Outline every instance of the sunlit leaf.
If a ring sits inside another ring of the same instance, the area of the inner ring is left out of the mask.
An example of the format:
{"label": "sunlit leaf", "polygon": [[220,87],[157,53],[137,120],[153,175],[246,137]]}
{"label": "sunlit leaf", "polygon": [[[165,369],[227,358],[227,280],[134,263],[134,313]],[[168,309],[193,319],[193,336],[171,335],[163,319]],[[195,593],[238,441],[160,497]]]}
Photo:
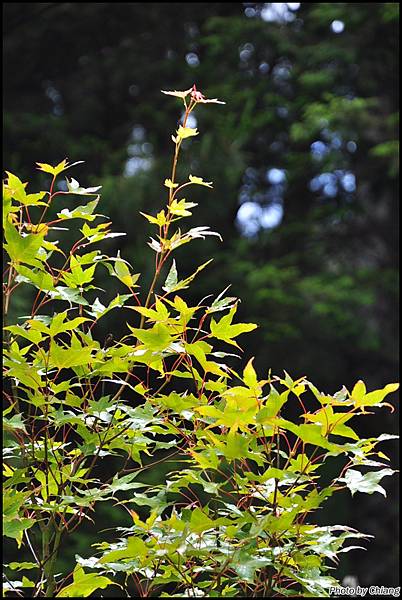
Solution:
{"label": "sunlit leaf", "polygon": [[189,176],[189,181],[194,184],[199,185],[200,185],[212,188],[212,182],[208,182],[204,181],[201,177],[190,175]]}
{"label": "sunlit leaf", "polygon": [[343,478],[339,478],[337,481],[344,482],[351,492],[352,496],[357,492],[371,494],[377,491],[386,497],[386,492],[384,488],[377,483],[385,476],[393,475],[395,471],[387,468],[377,471],[369,472],[364,474],[354,469],[348,469]]}
{"label": "sunlit leaf", "polygon": [[67,187],[69,192],[74,194],[83,195],[93,195],[97,193],[101,188],[103,186],[99,186],[86,188],[81,187],[78,181],[77,181],[73,178],[72,177],[70,181],[66,177]]}
{"label": "sunlit leaf", "polygon": [[188,127],[184,127],[180,126],[177,132],[177,135],[179,139],[183,139],[194,136],[198,135],[199,132],[196,129]]}
{"label": "sunlit leaf", "polygon": [[104,589],[110,585],[116,585],[108,578],[95,573],[85,573],[83,569],[80,565],[77,565],[73,574],[73,583],[65,587],[55,595],[58,597],[89,597],[95,590]]}
{"label": "sunlit leaf", "polygon": [[192,88],[187,89],[189,90],[183,91],[167,91],[161,90],[162,93],[173,96],[183,99],[192,91]]}
{"label": "sunlit leaf", "polygon": [[230,309],[229,314],[224,316],[221,320],[217,322],[213,319],[211,321],[210,328],[212,336],[235,346],[237,346],[233,339],[243,333],[250,332],[257,328],[257,324],[247,323],[239,323],[232,326],[232,321],[237,308],[237,306],[235,306]]}

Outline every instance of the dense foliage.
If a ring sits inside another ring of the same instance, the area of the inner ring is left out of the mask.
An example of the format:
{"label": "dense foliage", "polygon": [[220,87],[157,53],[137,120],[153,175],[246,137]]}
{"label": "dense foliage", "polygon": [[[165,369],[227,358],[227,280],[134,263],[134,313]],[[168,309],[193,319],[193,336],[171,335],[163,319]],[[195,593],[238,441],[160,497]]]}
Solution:
{"label": "dense foliage", "polygon": [[[27,167],[41,157],[52,165],[67,156],[85,159],[85,176],[94,186],[102,182],[104,210],[128,236],[119,242],[123,254],[137,256],[143,276],[150,281],[153,274],[142,251],[146,236],[120,207],[123,197],[133,213],[159,209],[159,182],[167,168],[169,138],[166,134],[166,111],[155,90],[175,84],[178,89],[188,89],[195,77],[211,95],[231,99],[227,109],[214,115],[203,109],[196,117],[206,133],[194,146],[194,170],[201,169],[216,182],[213,195],[201,203],[195,218],[200,225],[208,221],[224,239],[204,290],[218,292],[221,271],[227,272],[235,294],[241,294],[251,319],[264,325],[249,337],[254,355],[263,344],[273,368],[312,374],[325,387],[369,377],[372,387],[394,376],[397,366],[397,265],[398,247],[397,190],[398,150],[397,41],[398,3],[303,3],[297,8],[283,4],[278,14],[266,3],[163,4],[150,2],[146,6],[136,3],[82,3],[79,12],[72,3],[6,4],[4,80],[5,148],[8,169],[26,179],[33,178]],[[267,214],[283,214],[279,227],[269,227],[264,220]],[[184,251],[181,261],[189,272],[192,259]],[[332,23],[343,23],[344,32],[334,33]],[[212,244],[206,244],[202,252],[211,252]]]}
{"label": "dense foliage", "polygon": [[[155,255],[153,278],[145,295],[139,272],[133,274],[131,264],[120,256],[105,255],[95,246],[119,235],[97,210],[99,187],[82,187],[76,179],[66,177],[66,191],[56,188],[58,176],[79,163],[38,164],[39,170],[52,176],[49,191],[32,192],[20,178],[8,171],[4,187],[4,233],[7,256],[4,311],[8,320],[13,297],[20,287],[36,288],[30,314],[6,326],[5,371],[5,469],[4,534],[31,552],[31,560],[7,563],[5,592],[23,591],[26,596],[87,597],[97,590],[116,585],[139,596],[246,596],[329,595],[329,588],[337,583],[334,567],[340,554],[361,547],[345,544],[346,540],[371,537],[341,524],[318,526],[310,517],[328,498],[347,488],[351,493],[386,494],[379,481],[395,472],[377,445],[395,435],[360,437],[350,423],[361,421],[376,408],[394,408],[383,399],[400,386],[394,383],[369,393],[361,379],[349,390],[344,386],[335,394],[323,393],[305,377],[275,376],[266,363],[264,379],[259,379],[251,357],[239,370],[239,335],[255,330],[258,325],[234,321],[239,301],[224,290],[213,300],[209,294],[191,306],[184,291],[210,261],[199,266],[190,275],[179,277],[182,268],[172,256],[178,248],[210,236],[221,237],[207,226],[177,227],[176,222],[190,217],[197,204],[182,197],[198,185],[204,191],[213,185],[198,175],[178,176],[179,152],[199,134],[189,123],[194,108],[220,100],[208,99],[195,86],[183,92],[163,92],[181,99],[185,110],[172,137],[174,151],[170,176],[163,181],[167,192],[167,205],[155,214],[142,214],[157,229],[149,244]],[[75,571],[59,573],[55,567],[65,538],[69,539],[100,503],[109,503],[116,514],[130,514],[130,525],[113,528],[106,541],[98,541],[77,560]],[[128,325],[123,337],[101,339],[99,325],[112,310]],[[96,282],[102,267],[110,281],[117,280],[125,289],[104,305],[104,292]],[[336,476],[327,481],[325,466],[335,460]],[[61,236],[68,227],[75,240],[66,248]],[[18,581],[9,576],[15,570],[29,573]],[[96,198],[77,206],[73,196]],[[146,481],[150,469],[157,481]],[[101,460],[111,467],[99,470]]]}

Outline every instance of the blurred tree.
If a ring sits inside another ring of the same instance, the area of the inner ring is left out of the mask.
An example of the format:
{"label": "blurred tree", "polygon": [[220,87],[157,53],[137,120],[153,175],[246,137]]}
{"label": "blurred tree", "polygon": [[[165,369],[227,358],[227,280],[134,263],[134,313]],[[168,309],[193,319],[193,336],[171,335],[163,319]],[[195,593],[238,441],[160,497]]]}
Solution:
{"label": "blurred tree", "polygon": [[[36,160],[55,164],[65,157],[86,161],[85,171],[94,178],[84,184],[103,184],[102,201],[117,230],[129,233],[114,244],[147,280],[151,271],[150,257],[141,253],[148,231],[137,211],[155,212],[160,204],[161,183],[169,172],[170,140],[165,124],[180,108],[160,93],[159,89],[186,89],[194,83],[210,96],[226,100],[227,105],[212,113],[200,111],[197,126],[205,132],[200,142],[191,140],[197,151],[190,168],[194,174],[214,179],[214,191],[191,196],[199,205],[195,218],[223,234],[224,241],[208,276],[199,279],[197,300],[232,283],[231,293],[242,298],[243,319],[260,323],[261,327],[250,336],[245,356],[257,355],[256,365],[261,371],[286,369],[296,377],[305,375],[334,391],[343,383],[350,386],[360,377],[376,388],[397,378],[397,258],[398,228],[397,56],[399,4],[395,3],[38,3],[4,3],[4,144],[6,168],[27,179]],[[396,515],[396,507],[370,525],[384,551],[382,567],[371,554],[358,574],[364,585],[395,582],[395,556],[387,550]],[[356,526],[364,531],[364,522],[375,514],[378,500],[374,494],[356,518]],[[216,240],[201,245],[199,264],[217,252]],[[379,431],[396,429],[394,413],[378,420]],[[180,262],[192,272],[195,259],[183,250]],[[112,323],[110,329],[123,331],[124,323]],[[356,500],[343,509],[356,509]]]}

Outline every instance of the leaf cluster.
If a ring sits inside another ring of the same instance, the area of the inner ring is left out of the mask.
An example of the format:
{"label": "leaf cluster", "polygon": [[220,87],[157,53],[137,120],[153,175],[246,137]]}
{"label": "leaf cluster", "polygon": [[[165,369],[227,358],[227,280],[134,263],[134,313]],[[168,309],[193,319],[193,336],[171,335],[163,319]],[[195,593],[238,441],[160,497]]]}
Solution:
{"label": "leaf cluster", "polygon": [[[196,204],[182,197],[183,189],[195,185],[210,188],[213,184],[191,174],[185,182],[176,182],[176,169],[183,140],[199,133],[185,124],[198,103],[221,102],[207,99],[194,87],[185,92],[170,92],[184,102],[185,118],[172,139],[174,146],[171,176],[164,181],[168,196],[166,207],[155,215],[143,215],[157,229],[149,244],[155,254],[155,274],[146,295],[141,286],[141,275],[122,256],[106,256],[95,246],[116,234],[104,216],[96,213],[99,187],[82,187],[75,179],[67,180],[67,191],[54,191],[57,177],[72,166],[66,159],[54,167],[40,162],[38,168],[52,177],[49,190],[27,194],[27,184],[9,172],[2,188],[5,208],[3,220],[7,264],[5,272],[5,321],[14,295],[21,286],[33,286],[36,295],[29,315],[4,327],[5,396],[8,407],[4,412],[5,536],[30,549],[33,561],[7,564],[9,570],[34,571],[20,581],[6,580],[5,592],[33,591],[36,596],[85,597],[112,584],[144,595],[168,597],[177,595],[223,597],[255,595],[327,595],[338,579],[332,574],[340,554],[360,547],[348,542],[371,537],[341,525],[316,526],[310,516],[330,497],[347,488],[352,493],[386,493],[379,481],[395,473],[378,444],[394,437],[386,434],[361,440],[353,425],[376,409],[393,406],[383,400],[398,388],[398,383],[368,393],[363,382],[332,395],[319,391],[306,377],[274,376],[270,371],[260,380],[251,357],[243,371],[235,367],[242,349],[238,337],[256,328],[257,324],[235,322],[239,299],[221,293],[215,300],[208,297],[191,307],[181,293],[210,262],[200,265],[193,274],[180,279],[173,253],[178,247],[217,234],[205,226],[182,229],[175,222],[189,217]],[[112,504],[115,511],[128,511],[133,524],[115,531],[115,540],[96,543],[93,557],[79,557],[73,573],[56,574],[56,562],[63,538],[72,535],[100,501]],[[127,315],[127,333],[120,339],[97,340],[97,324],[113,309]],[[122,292],[105,305],[95,278],[102,267],[121,284]],[[99,478],[97,470],[100,460],[117,459],[119,466],[106,481]],[[342,461],[342,468],[332,481],[325,484],[322,475],[332,457]],[[60,226],[72,228],[77,238],[70,248],[63,248],[57,237]],[[164,463],[166,478],[151,484],[146,479],[147,470]],[[64,198],[69,201],[53,220],[45,220],[50,206]],[[96,197],[74,208],[74,196]]]}

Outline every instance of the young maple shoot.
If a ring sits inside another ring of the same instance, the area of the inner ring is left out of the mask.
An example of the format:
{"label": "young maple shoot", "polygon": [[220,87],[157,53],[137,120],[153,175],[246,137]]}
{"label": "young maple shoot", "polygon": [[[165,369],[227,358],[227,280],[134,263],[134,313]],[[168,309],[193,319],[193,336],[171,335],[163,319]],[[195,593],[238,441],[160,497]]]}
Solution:
{"label": "young maple shoot", "polygon": [[[103,254],[97,247],[103,240],[118,236],[105,216],[97,213],[99,187],[82,187],[76,179],[67,178],[67,191],[56,190],[56,178],[75,165],[64,160],[55,166],[37,162],[39,170],[51,176],[49,191],[32,192],[17,176],[7,171],[3,189],[4,207],[3,218],[6,258],[4,285],[4,398],[4,536],[20,550],[30,559],[5,564],[4,594],[31,597],[86,597],[110,586],[109,594],[160,597],[193,596],[220,597],[288,595],[329,596],[330,587],[337,585],[336,567],[340,554],[360,547],[371,536],[343,525],[317,526],[312,517],[328,498],[341,492],[386,494],[380,480],[395,473],[378,445],[397,436],[389,435],[360,439],[353,425],[378,409],[394,407],[383,400],[398,389],[398,383],[370,392],[361,381],[332,395],[319,391],[305,376],[294,380],[287,374],[259,379],[251,359],[239,370],[240,336],[257,328],[256,324],[235,322],[238,299],[222,293],[190,307],[184,293],[210,261],[203,262],[190,276],[182,277],[174,253],[177,248],[208,236],[221,237],[206,226],[188,228],[176,226],[198,205],[184,198],[194,185],[211,188],[213,184],[191,173],[185,181],[176,180],[177,165],[183,142],[200,134],[187,120],[199,104],[225,103],[207,98],[194,86],[184,92],[162,92],[180,99],[186,113],[173,135],[173,165],[165,181],[167,204],[156,215],[142,214],[155,230],[148,244],[155,253],[155,273],[146,293],[139,285],[140,276],[125,258]],[[113,535],[87,549],[70,572],[60,572],[60,551],[90,518],[99,502],[107,504],[115,519],[131,525],[113,529]],[[98,323],[112,311],[131,309],[124,337],[98,335]],[[95,281],[100,269],[120,282],[121,292],[108,303],[103,300]],[[10,322],[12,303],[22,288],[33,295],[30,313]],[[327,461],[334,456],[342,467],[330,483],[322,483]],[[68,248],[56,238],[60,229],[68,227],[74,241]],[[107,470],[99,464],[110,459]]]}

